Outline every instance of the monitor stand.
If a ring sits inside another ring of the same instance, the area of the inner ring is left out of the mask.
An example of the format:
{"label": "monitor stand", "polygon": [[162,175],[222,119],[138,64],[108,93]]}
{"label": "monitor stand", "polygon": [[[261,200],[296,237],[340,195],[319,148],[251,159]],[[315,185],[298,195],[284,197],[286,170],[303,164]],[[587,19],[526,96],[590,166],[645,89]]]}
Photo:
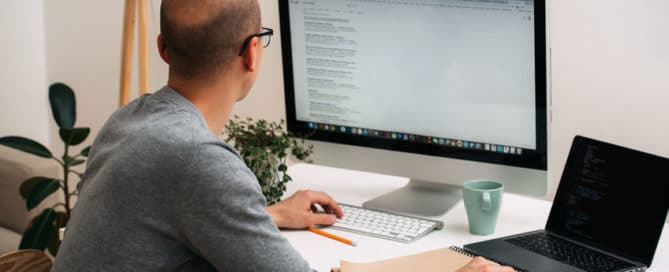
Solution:
{"label": "monitor stand", "polygon": [[438,216],[442,215],[456,204],[462,199],[462,186],[457,186],[423,181],[411,180],[406,186],[363,203],[363,207],[378,210],[423,216]]}

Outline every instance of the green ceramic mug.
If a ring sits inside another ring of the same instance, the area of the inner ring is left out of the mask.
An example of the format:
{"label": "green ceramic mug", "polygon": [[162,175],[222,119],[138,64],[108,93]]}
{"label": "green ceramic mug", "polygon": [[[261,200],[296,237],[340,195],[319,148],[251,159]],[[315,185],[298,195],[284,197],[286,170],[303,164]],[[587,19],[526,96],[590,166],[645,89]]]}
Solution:
{"label": "green ceramic mug", "polygon": [[469,227],[470,233],[477,235],[489,235],[495,232],[496,223],[501,205],[504,185],[497,182],[485,180],[470,180],[463,183],[463,197],[469,223]]}

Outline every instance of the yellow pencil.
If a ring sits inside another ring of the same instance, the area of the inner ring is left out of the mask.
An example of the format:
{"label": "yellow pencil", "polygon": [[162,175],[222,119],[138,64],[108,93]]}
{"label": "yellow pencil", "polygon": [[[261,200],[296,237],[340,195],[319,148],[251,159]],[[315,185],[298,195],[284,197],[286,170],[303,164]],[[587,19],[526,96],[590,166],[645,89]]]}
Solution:
{"label": "yellow pencil", "polygon": [[333,239],[352,246],[358,246],[356,245],[358,244],[351,240],[329,233],[317,228],[312,227],[308,227],[307,230],[314,233]]}

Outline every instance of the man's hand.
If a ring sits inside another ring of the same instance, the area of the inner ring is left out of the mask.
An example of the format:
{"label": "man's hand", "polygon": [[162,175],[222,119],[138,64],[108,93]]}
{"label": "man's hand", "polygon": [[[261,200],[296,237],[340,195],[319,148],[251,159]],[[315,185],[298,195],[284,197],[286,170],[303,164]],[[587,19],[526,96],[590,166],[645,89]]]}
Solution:
{"label": "man's hand", "polygon": [[[329,196],[323,192],[319,192],[306,190],[301,190],[288,198],[265,209],[271,215],[274,222],[279,228],[298,229],[302,229],[314,225],[330,225],[334,224],[337,217],[341,218],[343,214],[341,207]],[[328,213],[315,213],[312,206],[317,203],[322,206]]]}
{"label": "man's hand", "polygon": [[505,266],[501,266],[493,262],[487,260],[481,257],[475,257],[470,263],[455,272],[516,272],[511,267]]}

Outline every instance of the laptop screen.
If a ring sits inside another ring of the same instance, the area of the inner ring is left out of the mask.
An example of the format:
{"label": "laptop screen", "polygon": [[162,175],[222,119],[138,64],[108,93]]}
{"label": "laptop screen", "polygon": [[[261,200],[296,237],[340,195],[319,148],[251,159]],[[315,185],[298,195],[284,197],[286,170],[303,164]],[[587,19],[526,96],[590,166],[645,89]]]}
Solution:
{"label": "laptop screen", "polygon": [[546,229],[551,232],[600,248],[645,264],[650,266],[669,208],[669,160],[667,159],[582,137],[576,137],[573,144],[558,190]]}

